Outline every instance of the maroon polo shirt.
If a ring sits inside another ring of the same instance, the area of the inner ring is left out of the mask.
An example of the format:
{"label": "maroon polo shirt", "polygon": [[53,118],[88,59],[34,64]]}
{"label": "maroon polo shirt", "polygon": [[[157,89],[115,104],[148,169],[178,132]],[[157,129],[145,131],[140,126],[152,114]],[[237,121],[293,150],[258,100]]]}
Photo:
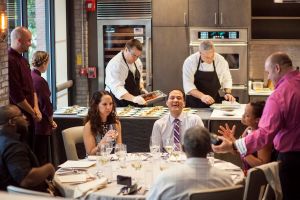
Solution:
{"label": "maroon polo shirt", "polygon": [[[8,60],[9,82],[9,99],[11,104],[15,104],[16,105],[26,99],[29,104],[33,107],[34,107],[34,91],[33,84],[31,76],[30,66],[27,60],[23,56],[13,49],[9,47],[8,54]],[[32,118],[30,114],[25,111],[21,109],[23,113],[27,116],[28,120],[32,122]]]}
{"label": "maroon polo shirt", "polygon": [[42,135],[50,135],[51,133],[52,127],[49,121],[49,118],[52,117],[53,113],[53,109],[52,105],[50,101],[51,92],[50,92],[48,84],[45,79],[42,76],[41,78],[41,74],[38,70],[34,69],[31,72],[33,83],[34,88],[37,95],[38,99],[39,108],[42,114],[42,120],[39,122],[35,122],[35,134]]}

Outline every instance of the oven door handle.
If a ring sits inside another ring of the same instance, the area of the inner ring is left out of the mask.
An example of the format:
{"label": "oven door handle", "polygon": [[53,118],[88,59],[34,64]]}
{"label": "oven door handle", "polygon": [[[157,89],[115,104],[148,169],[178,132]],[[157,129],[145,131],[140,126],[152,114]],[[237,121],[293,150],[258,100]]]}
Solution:
{"label": "oven door handle", "polygon": [[214,46],[218,47],[231,46],[246,46],[249,44],[245,43],[214,43]]}

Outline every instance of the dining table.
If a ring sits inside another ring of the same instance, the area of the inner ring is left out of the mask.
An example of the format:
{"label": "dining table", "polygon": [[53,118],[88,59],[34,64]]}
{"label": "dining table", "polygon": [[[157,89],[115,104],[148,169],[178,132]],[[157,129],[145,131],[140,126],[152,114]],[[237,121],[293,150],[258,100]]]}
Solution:
{"label": "dining table", "polygon": [[[128,153],[126,156],[126,161],[119,161],[117,156],[114,154],[110,155],[107,163],[100,162],[99,156],[90,156],[82,160],[76,161],[67,161],[66,165],[62,164],[55,174],[53,181],[55,185],[64,197],[69,198],[76,198],[92,200],[115,200],[122,199],[135,200],[146,199],[147,194],[155,180],[163,171],[183,165],[186,159],[184,152],[178,157],[169,156],[168,154],[163,154],[160,156],[154,156],[150,153]],[[243,184],[244,180],[244,174],[241,168],[229,162],[214,158],[213,162],[209,160],[211,164],[215,167],[226,171],[230,174],[232,179],[235,184]],[[132,180],[132,184],[137,183],[137,192],[131,195],[124,192],[124,185],[117,184],[117,175],[124,177],[130,177]],[[75,180],[76,177],[86,177],[82,180]],[[78,190],[82,190],[83,186],[85,190],[78,194]],[[95,185],[85,187],[89,184],[93,184],[95,181]],[[72,162],[71,166],[67,165],[68,162]],[[100,185],[102,187],[97,187],[96,184]],[[140,166],[137,168],[133,166]]]}

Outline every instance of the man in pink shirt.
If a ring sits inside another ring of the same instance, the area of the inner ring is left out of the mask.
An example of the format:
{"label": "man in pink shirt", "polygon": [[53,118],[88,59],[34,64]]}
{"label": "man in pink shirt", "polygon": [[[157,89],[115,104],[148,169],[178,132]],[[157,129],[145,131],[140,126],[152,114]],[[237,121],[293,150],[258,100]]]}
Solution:
{"label": "man in pink shirt", "polygon": [[268,98],[261,118],[259,124],[259,128],[251,134],[243,138],[237,140],[233,143],[222,137],[223,141],[221,145],[217,146],[213,146],[214,151],[221,153],[237,150],[243,156],[250,154],[262,148],[266,145],[273,142],[275,148],[279,153],[278,158],[281,162],[281,167],[279,172],[284,199],[300,199],[300,193],[298,190],[298,184],[300,181],[300,125],[299,121],[300,117],[300,74],[298,70],[294,70],[293,67],[292,62],[288,55],[282,52],[276,52],[268,57],[265,63],[265,70],[268,74],[268,78],[275,84],[275,90]]}

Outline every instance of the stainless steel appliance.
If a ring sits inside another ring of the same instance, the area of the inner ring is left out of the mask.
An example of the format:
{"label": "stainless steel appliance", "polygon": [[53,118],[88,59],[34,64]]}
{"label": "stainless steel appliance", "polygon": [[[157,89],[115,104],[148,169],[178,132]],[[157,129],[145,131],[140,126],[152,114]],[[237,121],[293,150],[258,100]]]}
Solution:
{"label": "stainless steel appliance", "polygon": [[124,48],[126,42],[132,38],[139,39],[143,45],[143,53],[140,58],[144,68],[142,74],[147,90],[151,91],[152,80],[151,47],[151,0],[140,0],[142,1],[130,0],[119,1],[111,0],[102,0],[97,2],[97,23],[98,45],[98,89],[104,89],[105,85],[105,69],[110,59]]}
{"label": "stainless steel appliance", "polygon": [[204,40],[213,40],[215,48],[217,53],[221,54],[228,62],[233,82],[233,88],[232,92],[234,96],[239,97],[239,103],[248,103],[248,93],[247,88],[248,78],[247,74],[248,68],[247,69],[248,60],[247,62],[248,54],[248,36],[247,29],[235,29],[227,28],[229,29],[204,28],[190,27],[190,54],[197,52],[199,49],[199,44]]}

